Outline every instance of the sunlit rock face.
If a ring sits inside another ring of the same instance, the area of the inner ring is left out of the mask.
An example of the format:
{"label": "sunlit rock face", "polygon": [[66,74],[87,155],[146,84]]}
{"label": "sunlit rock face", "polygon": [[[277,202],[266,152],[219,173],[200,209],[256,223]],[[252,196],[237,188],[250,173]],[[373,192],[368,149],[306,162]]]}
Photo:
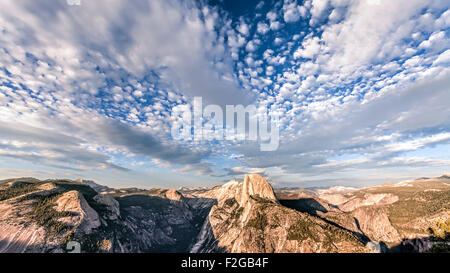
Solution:
{"label": "sunlit rock face", "polygon": [[260,175],[256,174],[245,175],[244,181],[241,185],[241,193],[240,197],[237,197],[240,205],[243,206],[247,203],[252,196],[273,201],[273,202],[277,202],[272,186],[267,182],[265,178]]}
{"label": "sunlit rock face", "polygon": [[84,234],[89,234],[93,229],[97,228],[101,225],[98,213],[89,205],[82,194],[76,190],[72,190],[64,193],[56,200],[54,209],[59,212],[68,212],[71,216],[64,217],[59,220],[71,226],[78,226]]}
{"label": "sunlit rock face", "polygon": [[[364,252],[368,249],[350,232],[336,228],[317,218],[285,207],[279,204],[271,185],[259,174],[246,175],[242,183],[231,182],[224,185],[222,189],[215,189],[220,193],[217,204],[213,206],[191,251],[209,253],[217,252],[252,253],[279,252],[346,252],[352,250],[356,252]],[[333,240],[333,244],[326,243]]]}

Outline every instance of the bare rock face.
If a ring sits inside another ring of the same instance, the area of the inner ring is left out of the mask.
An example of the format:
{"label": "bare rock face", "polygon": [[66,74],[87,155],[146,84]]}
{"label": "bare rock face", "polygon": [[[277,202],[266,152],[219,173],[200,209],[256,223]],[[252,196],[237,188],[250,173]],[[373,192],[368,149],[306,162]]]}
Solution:
{"label": "bare rock face", "polygon": [[245,206],[245,205],[249,200],[249,198],[253,197],[257,197],[275,202],[277,202],[272,186],[268,183],[266,179],[260,175],[256,174],[245,175],[244,181],[241,185],[241,194],[239,198],[238,196],[238,201],[241,206]]}
{"label": "bare rock face", "polygon": [[184,197],[178,191],[171,189],[170,189],[165,192],[165,197],[168,199],[176,201],[183,201]]}
{"label": "bare rock face", "polygon": [[35,252],[41,252],[40,248],[35,248],[45,242],[45,230],[41,227],[39,225],[33,224],[26,226],[17,222],[25,220],[25,218],[20,215],[20,211],[23,213],[28,210],[28,206],[24,205],[16,206],[9,202],[2,202],[0,205],[0,253],[22,253],[31,250]]}
{"label": "bare rock face", "polygon": [[401,238],[397,230],[392,225],[386,212],[383,208],[371,207],[362,207],[353,211],[352,214],[357,221],[359,227],[362,232],[373,240],[377,241],[390,242],[398,242]]}
{"label": "bare rock face", "polygon": [[54,182],[42,181],[19,180],[14,182],[13,186],[3,192],[4,196],[4,200],[0,200],[0,252],[10,252],[14,253],[27,252],[39,253],[40,252],[62,252],[64,239],[65,236],[79,228],[82,234],[100,225],[97,213],[87,203],[82,194],[75,190],[64,193],[64,189],[60,187]]}
{"label": "bare rock face", "polygon": [[191,248],[191,252],[231,252],[235,253],[298,252],[366,252],[366,248],[351,232],[335,227],[316,217],[296,211],[280,205],[275,196],[272,186],[260,175],[246,175],[243,183],[232,181],[215,190],[218,196],[217,205],[213,206],[195,242]]}
{"label": "bare rock face", "polygon": [[50,182],[48,183],[46,183],[41,185],[36,188],[39,190],[48,191],[55,190],[57,188],[55,184]]}
{"label": "bare rock face", "polygon": [[100,226],[100,222],[98,213],[90,206],[85,199],[82,194],[77,191],[73,190],[65,193],[57,199],[56,204],[56,210],[60,212],[70,212],[74,215],[66,217],[60,220],[72,226],[79,226],[82,231],[86,234],[88,234],[94,229]]}
{"label": "bare rock face", "polygon": [[319,194],[320,198],[326,201],[331,204],[338,206],[340,206],[345,203],[349,201],[349,198],[345,197],[345,195],[338,193],[322,193],[324,194]]}
{"label": "bare rock face", "polygon": [[117,220],[120,216],[120,208],[119,203],[112,195],[103,193],[99,194],[94,197],[94,200],[100,204],[105,205],[108,212],[106,216],[107,216],[109,220]]}

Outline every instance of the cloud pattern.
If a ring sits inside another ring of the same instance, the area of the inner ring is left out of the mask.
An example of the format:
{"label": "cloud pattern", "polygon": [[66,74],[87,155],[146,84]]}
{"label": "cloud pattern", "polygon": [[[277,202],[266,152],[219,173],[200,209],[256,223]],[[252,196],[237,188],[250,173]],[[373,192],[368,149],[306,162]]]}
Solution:
{"label": "cloud pattern", "polygon": [[[44,1],[8,1],[0,3],[0,164],[29,173],[31,168],[37,176],[91,177],[102,181],[102,172],[116,172],[118,177],[149,186],[162,181],[161,174],[176,175],[172,185],[182,185],[189,180],[205,184],[239,177],[246,172],[262,173],[282,185],[301,185],[364,184],[448,172],[450,137],[450,96],[450,6],[448,1],[327,0],[243,1],[239,3],[223,1],[200,2],[196,1],[83,1],[81,6],[69,6],[65,0]],[[190,102],[194,96],[203,96],[204,103],[227,104],[257,103],[280,113],[281,143],[277,152],[260,152],[256,143],[196,143],[176,142],[170,136],[171,110],[174,106]]]}

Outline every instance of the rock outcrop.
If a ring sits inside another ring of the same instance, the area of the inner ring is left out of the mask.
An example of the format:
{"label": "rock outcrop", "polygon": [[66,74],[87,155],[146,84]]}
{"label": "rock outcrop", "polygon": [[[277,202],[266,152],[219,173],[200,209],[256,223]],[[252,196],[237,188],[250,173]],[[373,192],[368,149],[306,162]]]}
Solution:
{"label": "rock outcrop", "polygon": [[249,202],[250,198],[259,198],[274,202],[277,202],[272,186],[267,182],[265,178],[260,175],[256,174],[250,174],[244,176],[244,181],[241,185],[240,196],[237,196],[237,200],[241,206],[245,206],[247,202]]}
{"label": "rock outcrop", "polygon": [[117,220],[120,216],[120,207],[119,202],[110,194],[103,193],[96,195],[93,199],[100,204],[104,205],[106,207],[107,213],[104,215],[110,220]]}
{"label": "rock outcrop", "polygon": [[287,208],[279,204],[271,185],[261,175],[247,175],[242,183],[231,182],[224,185],[222,189],[215,189],[219,193],[218,204],[212,207],[210,212],[195,243],[190,252],[219,252],[252,253],[279,252],[346,252],[350,251],[363,252],[368,251],[353,233],[332,225],[316,217]]}
{"label": "rock outcrop", "polygon": [[376,207],[360,207],[352,212],[351,214],[356,220],[358,224],[360,230],[367,236],[373,240],[379,242],[381,241],[389,243],[395,242],[399,242],[401,238],[398,232],[392,225],[390,221],[387,213],[384,208]]}
{"label": "rock outcrop", "polygon": [[72,190],[61,195],[56,201],[55,209],[59,212],[68,212],[72,215],[60,219],[60,221],[65,223],[73,227],[77,226],[80,227],[81,231],[88,235],[92,230],[100,226],[100,222],[98,213],[88,204],[83,195],[78,192],[79,191]]}

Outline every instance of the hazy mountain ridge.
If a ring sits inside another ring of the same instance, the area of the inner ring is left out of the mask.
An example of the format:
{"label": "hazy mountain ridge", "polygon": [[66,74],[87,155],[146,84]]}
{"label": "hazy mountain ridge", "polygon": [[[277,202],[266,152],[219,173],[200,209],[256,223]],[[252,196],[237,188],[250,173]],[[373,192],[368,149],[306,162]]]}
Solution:
{"label": "hazy mountain ridge", "polygon": [[264,178],[258,175],[247,175],[243,182],[234,181],[209,189],[202,188],[173,190],[167,189],[113,189],[99,185],[92,181],[48,180],[42,181],[31,178],[11,179],[0,181],[0,252],[64,252],[68,241],[79,241],[84,252],[368,252],[379,246],[384,251],[406,251],[421,252],[429,249],[443,251],[449,247],[450,178],[445,176],[433,179],[422,179],[359,189],[337,187],[326,190],[274,190]]}
{"label": "hazy mountain ridge", "polygon": [[[327,209],[317,212],[320,216],[340,224],[352,230],[359,231],[375,241],[382,241],[391,247],[402,248],[402,246],[413,247],[415,251],[423,251],[431,247],[436,241],[445,241],[448,246],[450,227],[450,177],[443,176],[438,178],[423,178],[415,180],[391,183],[359,189],[349,188],[332,188],[328,190],[318,190],[313,198],[319,203],[326,204],[340,211],[339,214],[332,210]],[[295,194],[291,191],[287,193],[282,191],[278,193],[280,198],[296,199]],[[299,190],[299,197],[303,196],[303,190]],[[419,245],[410,246],[412,241]],[[353,224],[351,218],[354,218]]]}

